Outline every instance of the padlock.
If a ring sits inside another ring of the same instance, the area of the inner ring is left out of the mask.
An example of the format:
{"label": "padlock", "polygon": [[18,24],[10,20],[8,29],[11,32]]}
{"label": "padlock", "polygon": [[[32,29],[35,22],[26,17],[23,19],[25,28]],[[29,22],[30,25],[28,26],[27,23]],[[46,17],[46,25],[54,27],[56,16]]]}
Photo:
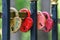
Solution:
{"label": "padlock", "polygon": [[[10,8],[10,15],[11,13],[10,18],[10,29],[12,33],[17,32],[19,29],[21,25],[22,21],[21,17],[20,19],[18,13],[18,12],[15,8],[11,7]],[[12,15],[12,16],[11,17],[11,15]],[[13,16],[14,15],[16,16]]]}
{"label": "padlock", "polygon": [[37,14],[37,24],[38,30],[42,30],[43,29],[45,25],[46,19],[42,12],[40,11],[38,11]]}
{"label": "padlock", "polygon": [[48,12],[44,11],[42,12],[46,19],[46,21],[45,26],[43,31],[45,32],[49,32],[53,27],[54,23],[53,20]]}
{"label": "padlock", "polygon": [[20,31],[25,32],[29,31],[31,28],[33,24],[33,19],[29,16],[32,16],[30,14],[30,10],[26,9],[28,8],[24,8],[19,11],[21,13],[26,13],[27,15],[26,19],[25,17],[20,28]]}

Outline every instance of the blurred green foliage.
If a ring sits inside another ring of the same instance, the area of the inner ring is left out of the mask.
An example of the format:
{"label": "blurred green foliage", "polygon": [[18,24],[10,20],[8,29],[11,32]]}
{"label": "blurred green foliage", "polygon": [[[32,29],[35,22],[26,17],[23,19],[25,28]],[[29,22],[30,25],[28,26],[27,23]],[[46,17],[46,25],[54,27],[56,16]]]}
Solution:
{"label": "blurred green foliage", "polygon": [[20,10],[22,8],[29,8],[29,0],[15,0],[15,2],[17,10]]}
{"label": "blurred green foliage", "polygon": [[[2,0],[0,0],[0,12],[2,12]],[[2,27],[2,18],[0,18],[0,30]]]}
{"label": "blurred green foliage", "polygon": [[[2,0],[0,0],[0,12],[2,12]],[[0,30],[2,27],[2,18],[0,18]]]}
{"label": "blurred green foliage", "polygon": [[58,40],[60,40],[60,24],[58,24]]}
{"label": "blurred green foliage", "polygon": [[23,31],[22,35],[21,40],[30,40],[30,31],[26,32],[24,33]]}
{"label": "blurred green foliage", "polygon": [[2,27],[2,18],[0,18],[0,30]]}
{"label": "blurred green foliage", "polygon": [[1,40],[1,33],[0,35],[0,40]]}
{"label": "blurred green foliage", "polygon": [[[58,7],[57,5],[58,9],[57,8],[58,12],[58,14],[57,12],[58,16],[58,19],[60,19],[60,0],[58,0]],[[58,40],[60,40],[60,24],[58,24]]]}
{"label": "blurred green foliage", "polygon": [[57,5],[58,9],[58,13],[56,14],[58,14],[58,18],[60,18],[60,0],[58,0],[58,7]]}
{"label": "blurred green foliage", "polygon": [[2,0],[0,0],[0,12],[2,12]]}
{"label": "blurred green foliage", "polygon": [[[2,0],[0,0],[0,12],[2,12]],[[2,18],[0,18],[0,29],[2,29]],[[1,33],[3,31],[0,31],[0,40],[2,40]]]}

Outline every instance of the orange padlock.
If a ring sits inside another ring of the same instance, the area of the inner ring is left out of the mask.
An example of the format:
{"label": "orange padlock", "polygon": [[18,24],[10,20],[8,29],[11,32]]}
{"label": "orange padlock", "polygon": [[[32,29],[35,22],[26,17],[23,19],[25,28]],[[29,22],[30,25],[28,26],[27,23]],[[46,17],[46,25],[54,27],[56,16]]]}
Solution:
{"label": "orange padlock", "polygon": [[38,12],[37,13],[37,26],[38,30],[43,30],[43,29],[45,25],[46,19],[44,15],[43,15],[41,11],[40,11]]}

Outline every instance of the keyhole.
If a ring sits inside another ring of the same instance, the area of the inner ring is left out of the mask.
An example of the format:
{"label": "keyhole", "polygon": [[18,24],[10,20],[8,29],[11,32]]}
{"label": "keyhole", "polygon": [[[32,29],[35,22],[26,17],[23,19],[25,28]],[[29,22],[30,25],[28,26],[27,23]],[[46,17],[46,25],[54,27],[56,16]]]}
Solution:
{"label": "keyhole", "polygon": [[12,31],[14,31],[14,29],[15,28],[11,27]]}
{"label": "keyhole", "polygon": [[38,23],[42,26],[44,26],[40,23]]}

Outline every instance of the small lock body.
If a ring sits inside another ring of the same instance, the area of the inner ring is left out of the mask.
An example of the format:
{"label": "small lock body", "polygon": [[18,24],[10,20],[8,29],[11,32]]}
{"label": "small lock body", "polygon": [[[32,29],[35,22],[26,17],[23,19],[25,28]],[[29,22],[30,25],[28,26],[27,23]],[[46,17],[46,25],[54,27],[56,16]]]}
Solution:
{"label": "small lock body", "polygon": [[24,8],[19,11],[21,14],[22,12],[27,14],[27,17],[23,19],[23,21],[20,28],[20,31],[25,32],[29,31],[31,28],[33,24],[33,20],[30,16],[30,11],[28,9]]}
{"label": "small lock body", "polygon": [[22,18],[19,18],[18,12],[15,8],[11,7],[10,8],[10,29],[12,33],[14,33],[18,31],[21,25],[22,20],[20,19]]}
{"label": "small lock body", "polygon": [[43,12],[42,12],[46,19],[45,27],[43,28],[46,28],[42,31],[46,32],[49,32],[53,27],[54,23],[49,13],[45,11]]}
{"label": "small lock body", "polygon": [[42,30],[44,28],[46,20],[45,16],[42,14],[43,13],[39,11],[37,14],[37,26],[38,30]]}

